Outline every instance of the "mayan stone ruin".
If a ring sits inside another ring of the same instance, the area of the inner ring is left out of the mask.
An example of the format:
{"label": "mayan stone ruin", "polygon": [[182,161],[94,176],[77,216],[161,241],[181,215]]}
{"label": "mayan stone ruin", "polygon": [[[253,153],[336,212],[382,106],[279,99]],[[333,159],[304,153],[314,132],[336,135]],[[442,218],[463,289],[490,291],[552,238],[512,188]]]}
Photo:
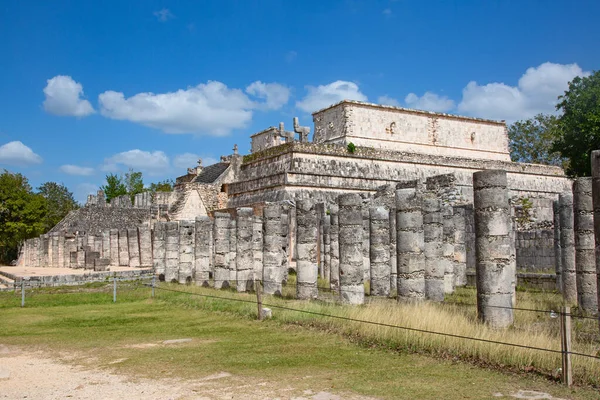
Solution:
{"label": "mayan stone ruin", "polygon": [[237,146],[213,165],[204,166],[201,161],[177,179],[173,192],[141,193],[133,201],[125,195],[107,203],[102,192],[90,197],[86,206],[69,214],[47,234],[24,243],[19,263],[27,266],[76,268],[103,271],[115,266],[150,268],[160,280],[247,292],[255,290],[255,281],[260,281],[265,294],[280,295],[290,273],[296,273],[297,299],[317,299],[320,280],[346,304],[363,304],[367,297],[396,297],[398,302],[441,301],[458,286],[476,285],[479,317],[484,322],[499,328],[512,324],[516,286],[533,272],[542,277],[536,284],[543,289],[559,289],[566,298],[592,314],[599,311],[595,251],[599,227],[592,216],[600,210],[599,156],[595,152],[593,177],[571,181],[560,167],[510,162],[506,123],[346,100],[313,113],[314,127],[302,126],[295,117],[292,131],[286,131],[284,122],[250,136],[251,154],[239,155]]}

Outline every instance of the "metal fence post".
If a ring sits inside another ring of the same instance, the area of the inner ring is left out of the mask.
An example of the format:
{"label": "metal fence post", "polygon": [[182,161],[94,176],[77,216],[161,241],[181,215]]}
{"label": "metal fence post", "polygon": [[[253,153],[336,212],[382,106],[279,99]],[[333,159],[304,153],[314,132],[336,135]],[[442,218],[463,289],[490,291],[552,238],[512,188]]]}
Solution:
{"label": "metal fence post", "polygon": [[116,303],[117,299],[117,280],[116,273],[113,278],[113,302]]}
{"label": "metal fence post", "polygon": [[24,307],[25,305],[25,280],[23,279],[21,279],[21,307]]}

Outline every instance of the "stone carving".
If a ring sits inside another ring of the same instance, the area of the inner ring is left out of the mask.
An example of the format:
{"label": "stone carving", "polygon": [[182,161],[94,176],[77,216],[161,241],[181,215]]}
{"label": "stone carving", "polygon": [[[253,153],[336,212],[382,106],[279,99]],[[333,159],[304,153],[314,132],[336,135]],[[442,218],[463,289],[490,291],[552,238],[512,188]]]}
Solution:
{"label": "stone carving", "polygon": [[308,136],[310,132],[310,127],[304,126],[300,126],[298,121],[298,117],[294,117],[293,122],[294,128],[294,132],[299,134],[300,136],[300,142],[305,143],[309,142],[308,141]]}

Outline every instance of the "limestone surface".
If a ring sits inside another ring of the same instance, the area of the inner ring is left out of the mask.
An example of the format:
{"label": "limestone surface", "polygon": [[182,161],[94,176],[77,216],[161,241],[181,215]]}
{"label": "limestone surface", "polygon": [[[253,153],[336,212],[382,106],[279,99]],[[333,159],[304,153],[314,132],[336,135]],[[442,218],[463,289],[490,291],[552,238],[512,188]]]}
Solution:
{"label": "limestone surface", "polygon": [[[318,221],[314,199],[304,199],[296,201],[297,209],[297,299],[316,299],[318,296],[318,289],[317,285],[318,275],[317,252],[318,230]],[[340,259],[340,272],[341,270],[341,257]]]}
{"label": "limestone surface", "polygon": [[390,254],[390,241],[389,210],[384,206],[370,207],[370,296],[381,296],[388,297],[390,293],[391,259]]}
{"label": "limestone surface", "polygon": [[363,249],[364,243],[363,216],[361,209],[361,197],[357,194],[352,193],[340,195],[338,199],[339,215],[339,245],[340,257],[339,261],[340,277],[340,296],[343,303],[352,304],[364,304],[364,262]]}

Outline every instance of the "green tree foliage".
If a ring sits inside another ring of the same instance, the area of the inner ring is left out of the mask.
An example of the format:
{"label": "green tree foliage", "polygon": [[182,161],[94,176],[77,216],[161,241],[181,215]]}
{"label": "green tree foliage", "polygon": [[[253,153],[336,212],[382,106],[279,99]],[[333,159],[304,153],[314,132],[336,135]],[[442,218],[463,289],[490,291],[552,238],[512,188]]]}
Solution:
{"label": "green tree foliage", "polygon": [[171,192],[173,189],[174,182],[172,180],[168,179],[166,180],[155,183],[151,183],[148,188],[148,190],[154,193],[157,192]]}
{"label": "green tree foliage", "polygon": [[131,198],[132,203],[133,202],[136,194],[146,191],[144,187],[143,181],[142,172],[136,172],[130,169],[125,175],[123,179],[123,183],[124,183],[128,194]]}
{"label": "green tree foliage", "polygon": [[552,144],[558,133],[558,117],[551,115],[539,114],[534,117],[526,120],[518,121],[509,126],[508,131],[508,135],[510,142],[510,154],[512,161],[519,162],[562,166],[563,160],[559,153],[552,151]]}
{"label": "green tree foliage", "polygon": [[47,209],[46,199],[40,194],[33,193],[26,177],[20,174],[4,170],[0,176],[0,262],[8,263],[17,257],[18,247],[23,240],[37,236],[44,232]]}
{"label": "green tree foliage", "polygon": [[552,150],[558,152],[567,160],[566,171],[570,176],[591,176],[590,158],[592,150],[600,149],[600,71],[595,71],[590,77],[576,77],[569,84],[569,89],[560,98],[556,108],[563,112],[558,121],[559,129],[558,136],[553,145]]}
{"label": "green tree foliage", "polygon": [[106,185],[101,186],[101,190],[104,192],[107,203],[112,199],[122,195],[127,195],[127,185],[123,182],[122,178],[115,174],[112,173],[106,176]]}
{"label": "green tree foliage", "polygon": [[47,211],[44,220],[44,231],[48,231],[64,218],[69,212],[78,208],[78,205],[73,196],[66,186],[53,182],[47,182],[38,187],[38,193],[43,196],[46,201]]}

